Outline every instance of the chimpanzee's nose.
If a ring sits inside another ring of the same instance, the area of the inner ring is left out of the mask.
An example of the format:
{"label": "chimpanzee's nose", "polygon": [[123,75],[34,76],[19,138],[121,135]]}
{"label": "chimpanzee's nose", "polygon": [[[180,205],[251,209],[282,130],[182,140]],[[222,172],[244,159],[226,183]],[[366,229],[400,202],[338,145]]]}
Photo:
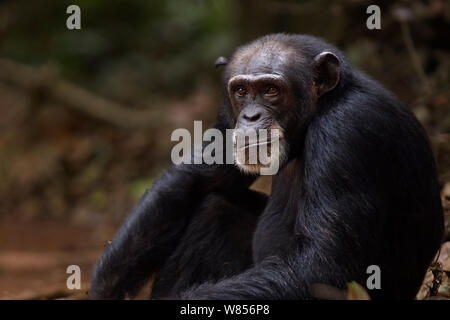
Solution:
{"label": "chimpanzee's nose", "polygon": [[250,122],[254,122],[258,121],[261,117],[261,112],[258,110],[252,109],[254,110],[248,110],[244,112],[243,117],[246,121]]}

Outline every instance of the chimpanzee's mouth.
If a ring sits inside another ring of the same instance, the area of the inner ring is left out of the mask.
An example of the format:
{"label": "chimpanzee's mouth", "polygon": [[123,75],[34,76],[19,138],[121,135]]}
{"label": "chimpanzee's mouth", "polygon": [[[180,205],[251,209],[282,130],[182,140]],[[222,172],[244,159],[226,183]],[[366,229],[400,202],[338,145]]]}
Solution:
{"label": "chimpanzee's mouth", "polygon": [[270,148],[273,143],[282,139],[281,137],[277,137],[271,140],[262,141],[252,142],[251,143],[246,141],[244,145],[242,146],[238,146],[235,144],[236,149],[239,150],[245,149],[267,145],[268,148]]}

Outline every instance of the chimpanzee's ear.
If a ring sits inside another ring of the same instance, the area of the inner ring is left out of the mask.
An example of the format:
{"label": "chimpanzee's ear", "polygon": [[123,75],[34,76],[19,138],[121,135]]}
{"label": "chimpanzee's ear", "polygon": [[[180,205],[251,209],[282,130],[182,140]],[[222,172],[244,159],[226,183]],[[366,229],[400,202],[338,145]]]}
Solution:
{"label": "chimpanzee's ear", "polygon": [[220,57],[218,57],[215,62],[215,68],[218,68],[220,66],[229,64],[228,63],[228,59],[222,56]]}
{"label": "chimpanzee's ear", "polygon": [[338,84],[340,77],[340,62],[337,56],[330,52],[323,52],[314,57],[313,72],[313,85],[315,88],[318,97],[331,90]]}

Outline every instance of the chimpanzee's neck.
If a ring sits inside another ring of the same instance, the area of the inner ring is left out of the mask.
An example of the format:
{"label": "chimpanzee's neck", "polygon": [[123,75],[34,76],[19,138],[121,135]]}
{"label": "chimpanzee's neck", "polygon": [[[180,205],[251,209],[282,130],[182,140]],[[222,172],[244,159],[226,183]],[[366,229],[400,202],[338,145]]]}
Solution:
{"label": "chimpanzee's neck", "polygon": [[278,203],[283,203],[287,206],[284,209],[284,214],[296,214],[298,203],[295,201],[291,201],[291,199],[298,199],[301,192],[301,188],[303,171],[303,160],[300,158],[295,158],[287,163],[273,178],[272,185],[272,191],[269,202]]}
{"label": "chimpanzee's neck", "polygon": [[289,183],[289,185],[296,182],[300,185],[303,169],[303,160],[300,158],[295,158],[291,160],[279,170],[279,171],[273,178],[273,185],[280,184],[285,184]]}

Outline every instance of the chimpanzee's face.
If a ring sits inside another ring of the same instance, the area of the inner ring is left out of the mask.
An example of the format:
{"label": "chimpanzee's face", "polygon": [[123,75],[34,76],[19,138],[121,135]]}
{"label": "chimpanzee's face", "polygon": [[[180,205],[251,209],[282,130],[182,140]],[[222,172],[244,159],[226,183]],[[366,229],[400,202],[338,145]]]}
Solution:
{"label": "chimpanzee's face", "polygon": [[[227,67],[226,73],[228,97],[231,104],[232,112],[235,125],[235,154],[236,164],[244,171],[255,173],[260,173],[261,168],[270,166],[275,159],[280,168],[289,160],[289,155],[301,148],[301,135],[315,111],[316,103],[321,96],[335,88],[340,78],[340,60],[333,52],[324,51],[312,57],[305,56],[303,51],[292,47],[287,43],[276,41],[261,41],[249,45],[238,50]],[[269,156],[271,161],[260,161],[261,147]],[[256,150],[257,157],[256,162],[249,157],[252,151]],[[248,135],[249,131],[256,132],[256,136]],[[239,140],[240,135],[245,138]]]}
{"label": "chimpanzee's face", "polygon": [[[271,166],[269,162],[261,162],[260,153],[261,147],[267,148],[266,152],[273,160],[277,160],[280,167],[286,162],[288,146],[285,137],[296,117],[295,113],[296,107],[293,86],[285,72],[292,53],[284,47],[281,52],[279,46],[273,44],[266,47],[249,48],[237,54],[229,66],[229,77],[227,88],[235,123],[235,157],[237,166],[246,172],[259,173],[261,167]],[[250,153],[253,149],[257,155],[257,162],[250,161]],[[242,141],[242,145],[238,145],[240,136],[245,136]],[[255,132],[256,136],[251,136],[250,131]]]}

